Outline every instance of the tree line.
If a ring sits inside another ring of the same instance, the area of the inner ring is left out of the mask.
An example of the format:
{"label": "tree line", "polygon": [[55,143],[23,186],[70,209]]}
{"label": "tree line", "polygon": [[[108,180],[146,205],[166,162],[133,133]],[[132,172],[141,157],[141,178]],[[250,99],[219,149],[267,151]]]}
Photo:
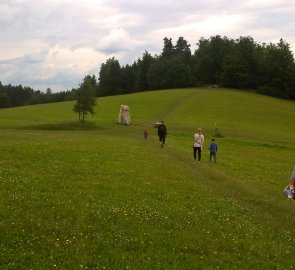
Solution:
{"label": "tree line", "polygon": [[250,36],[233,39],[217,35],[209,38],[202,38],[198,41],[196,49],[192,52],[189,44],[183,37],[179,37],[174,45],[171,38],[164,37],[162,52],[158,55],[152,55],[147,51],[132,64],[122,65],[113,56],[100,66],[98,77],[87,75],[77,89],[54,93],[48,88],[46,92],[36,91],[29,87],[4,85],[0,81],[0,108],[73,100],[81,97],[81,88],[90,87],[97,97],[131,93],[150,90],[204,86],[216,87],[220,86],[224,87],[242,89],[286,99],[295,99],[295,66],[294,57],[289,44],[282,39],[276,44],[257,43]]}
{"label": "tree line", "polygon": [[55,102],[59,102],[76,99],[76,95],[77,89],[73,89],[70,91],[64,91],[56,93],[53,93],[49,87],[45,93],[39,90],[35,90],[30,87],[20,85],[14,86],[10,84],[8,85],[3,85],[0,81],[0,108],[4,108],[21,106],[38,104]]}
{"label": "tree line", "polygon": [[260,44],[254,41],[252,37],[241,37],[237,39],[231,39],[217,35],[213,36],[208,39],[202,38],[198,41],[196,50],[192,53],[189,44],[183,37],[179,37],[174,45],[172,39],[165,37],[163,48],[161,54],[153,56],[146,50],[141,57],[131,65],[121,66],[118,60],[111,58],[101,65],[97,90],[97,95],[101,96],[121,94],[150,90],[188,87],[203,86],[208,86],[213,87],[220,86],[248,90],[281,98],[291,99],[295,99],[295,68],[294,57],[289,44],[282,39],[276,44]]}

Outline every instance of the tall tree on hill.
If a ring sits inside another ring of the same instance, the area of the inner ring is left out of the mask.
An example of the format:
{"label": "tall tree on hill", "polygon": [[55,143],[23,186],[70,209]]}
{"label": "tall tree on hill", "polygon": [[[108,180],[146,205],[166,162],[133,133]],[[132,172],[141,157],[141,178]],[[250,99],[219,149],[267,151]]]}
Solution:
{"label": "tall tree on hill", "polygon": [[135,89],[140,91],[145,90],[149,90],[150,88],[149,81],[148,83],[147,75],[151,66],[155,61],[154,57],[147,51],[144,52],[142,59],[137,60],[137,75],[135,85]]}
{"label": "tall tree on hill", "polygon": [[118,59],[117,61],[114,57],[107,60],[105,64],[104,62],[101,66],[99,74],[98,92],[98,96],[115,95],[121,93],[122,83],[122,78],[121,69]]}
{"label": "tall tree on hill", "polygon": [[7,108],[11,106],[10,100],[9,97],[6,92],[2,91],[1,90],[0,88],[0,108]]}
{"label": "tall tree on hill", "polygon": [[230,54],[225,57],[223,68],[222,79],[223,86],[232,87],[243,89],[257,89],[257,78],[258,62],[257,45],[254,41],[252,37],[241,37],[236,40]]}
{"label": "tall tree on hill", "polygon": [[165,89],[169,88],[169,82],[167,74],[168,71],[167,66],[168,68],[169,59],[165,58],[160,57],[160,58],[156,60],[154,64],[152,64],[148,72],[147,77],[149,86],[152,90],[159,89]]}
{"label": "tall tree on hill", "polygon": [[92,76],[88,75],[87,77],[89,77],[89,81],[91,85],[95,90],[95,95],[98,95],[98,82],[96,76],[93,74]]}
{"label": "tall tree on hill", "polygon": [[151,89],[163,89],[174,88],[187,87],[192,86],[192,79],[191,66],[184,64],[182,57],[177,56],[173,56],[168,59],[162,57],[155,62],[151,67],[148,74],[148,79]]}
{"label": "tall tree on hill", "polygon": [[126,64],[128,65],[122,67],[121,70],[122,85],[120,86],[122,87],[121,91],[122,95],[124,93],[130,93],[134,92],[135,88],[136,78],[138,67],[137,69],[137,65],[135,62],[131,65]]}
{"label": "tall tree on hill", "polygon": [[148,73],[148,81],[151,89],[160,89],[175,88],[192,86],[192,75],[190,63],[191,53],[190,49],[190,45],[183,37],[179,37],[174,47],[173,43],[171,38],[164,37],[164,46],[161,55],[157,58],[151,66]]}
{"label": "tall tree on hill", "polygon": [[81,83],[79,88],[76,93],[77,97],[76,103],[73,108],[74,112],[78,113],[79,119],[80,121],[84,122],[85,118],[85,116],[90,112],[93,116],[94,114],[94,108],[96,104],[95,92],[96,90],[93,84],[92,77],[88,75],[84,78],[82,83]]}
{"label": "tall tree on hill", "polygon": [[290,45],[280,38],[279,44],[275,44],[271,43],[263,48],[263,58],[261,59],[260,70],[260,77],[262,81],[259,91],[260,92],[278,97],[295,99],[295,67],[294,58],[293,54],[290,49]]}
{"label": "tall tree on hill", "polygon": [[173,50],[175,55],[182,56],[183,59],[182,59],[185,64],[189,64],[190,63],[191,55],[190,45],[183,37],[179,37]]}
{"label": "tall tree on hill", "polygon": [[169,38],[169,40],[166,36],[163,40],[164,41],[164,45],[163,47],[161,56],[164,57],[169,57],[173,55],[173,53],[174,47],[172,42],[172,38]]}
{"label": "tall tree on hill", "polygon": [[119,63],[115,58],[108,59],[106,63],[102,64],[99,75],[99,90],[96,95],[101,96],[128,93],[153,89],[163,89],[185,87],[210,84],[214,86],[221,85],[232,88],[254,89],[263,93],[285,98],[295,99],[295,73],[294,60],[290,50],[289,45],[282,40],[276,45],[272,44],[268,45],[259,45],[250,37],[241,37],[235,40],[217,35],[213,36],[208,39],[201,38],[198,43],[198,48],[192,56],[190,50],[190,46],[183,37],[179,37],[174,47],[171,38],[165,37],[162,52],[159,56],[151,56],[146,50],[141,60],[140,59],[131,66],[127,65],[121,68]]}
{"label": "tall tree on hill", "polygon": [[220,83],[221,76],[223,69],[224,60],[230,53],[233,46],[233,41],[225,37],[222,37],[218,35],[217,36],[213,36],[209,39],[201,38],[197,44],[199,48],[194,52],[192,67],[195,78],[198,84],[209,84],[213,86]]}

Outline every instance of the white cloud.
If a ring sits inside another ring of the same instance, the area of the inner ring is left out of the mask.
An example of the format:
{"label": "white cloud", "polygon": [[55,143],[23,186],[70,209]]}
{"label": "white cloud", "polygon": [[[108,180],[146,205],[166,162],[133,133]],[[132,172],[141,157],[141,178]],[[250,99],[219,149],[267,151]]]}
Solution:
{"label": "white cloud", "polygon": [[98,63],[104,62],[107,58],[102,54],[90,48],[83,48],[72,50],[69,48],[56,46],[40,51],[36,53],[26,54],[18,58],[0,61],[0,72],[6,79],[7,83],[17,84],[21,84],[32,87],[32,84],[39,89],[42,90],[49,88],[57,88],[54,90],[59,91],[73,88],[77,86],[84,76],[96,69],[98,69]]}
{"label": "white cloud", "polygon": [[113,55],[122,64],[131,63],[143,54],[146,49],[151,53],[160,53],[163,45],[163,37],[171,37],[175,42],[178,37],[183,36],[191,45],[192,50],[201,37],[208,38],[213,35],[219,35],[234,38],[241,36],[252,36],[256,42],[278,42],[281,37],[294,47],[295,43],[295,23],[293,19],[295,8],[295,2],[291,1],[267,0],[252,0],[248,1],[234,0],[184,0],[180,1],[170,0],[156,1],[132,0],[117,0],[113,1],[99,0],[0,0],[0,81],[5,84],[11,83],[27,85],[40,90],[45,90],[49,87],[54,91],[66,90],[77,86],[85,75],[94,72],[98,75],[100,65]]}
{"label": "white cloud", "polygon": [[107,53],[107,54],[111,53],[115,53],[121,51],[130,50],[130,49],[135,43],[131,38],[128,32],[121,28],[113,28],[115,29],[111,29],[110,33],[101,40],[98,45],[98,49],[103,51]]}

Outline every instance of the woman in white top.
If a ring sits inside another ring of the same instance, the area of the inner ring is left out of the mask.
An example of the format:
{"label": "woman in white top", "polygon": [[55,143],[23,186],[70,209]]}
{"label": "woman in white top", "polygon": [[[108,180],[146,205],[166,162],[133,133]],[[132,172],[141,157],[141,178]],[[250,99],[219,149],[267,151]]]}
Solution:
{"label": "woman in white top", "polygon": [[194,158],[196,161],[196,155],[198,152],[198,158],[199,162],[201,159],[201,155],[204,142],[204,135],[202,134],[202,130],[203,129],[199,128],[196,130],[196,134],[194,136],[194,143],[193,148]]}

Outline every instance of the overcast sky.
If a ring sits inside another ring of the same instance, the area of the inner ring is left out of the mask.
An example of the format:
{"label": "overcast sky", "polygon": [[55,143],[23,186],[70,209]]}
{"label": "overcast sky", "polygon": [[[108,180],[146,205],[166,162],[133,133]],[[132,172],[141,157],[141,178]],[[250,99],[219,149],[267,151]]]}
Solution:
{"label": "overcast sky", "polygon": [[121,65],[132,64],[135,59],[141,58],[145,50],[153,55],[161,53],[164,37],[172,38],[173,45],[181,35],[191,45],[192,53],[196,48],[196,44],[201,37],[208,38],[215,35],[219,35],[235,39],[241,36],[251,36],[257,43],[278,43],[281,37],[290,44],[293,51],[295,46],[295,0],[151,0],[15,0],[0,0],[0,81],[5,84],[29,86],[36,90],[44,91],[49,87],[54,93],[78,87],[85,75],[89,74],[98,76],[100,65],[110,58],[115,57]]}

